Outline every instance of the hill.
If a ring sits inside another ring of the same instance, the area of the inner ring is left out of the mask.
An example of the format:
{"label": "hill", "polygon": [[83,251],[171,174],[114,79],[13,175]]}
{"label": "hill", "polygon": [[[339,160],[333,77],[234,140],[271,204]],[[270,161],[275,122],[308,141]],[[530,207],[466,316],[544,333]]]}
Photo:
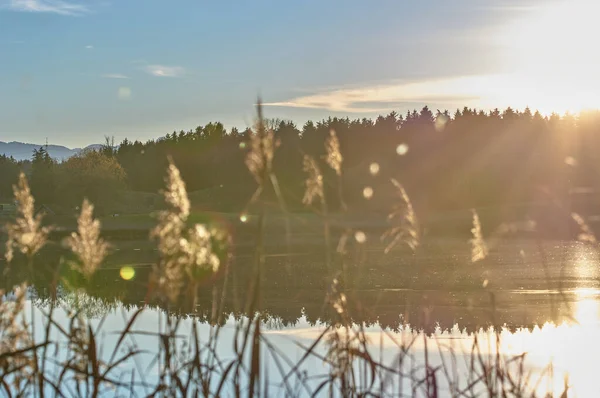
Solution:
{"label": "hill", "polygon": [[[26,160],[31,158],[33,150],[43,146],[39,144],[24,143],[18,142],[4,142],[0,141],[0,154],[3,154],[7,156],[11,156],[17,160]],[[60,161],[68,158],[80,152],[85,149],[96,149],[101,146],[98,144],[88,145],[86,148],[74,148],[72,149],[64,146],[56,145],[47,145],[48,152],[52,158]]]}

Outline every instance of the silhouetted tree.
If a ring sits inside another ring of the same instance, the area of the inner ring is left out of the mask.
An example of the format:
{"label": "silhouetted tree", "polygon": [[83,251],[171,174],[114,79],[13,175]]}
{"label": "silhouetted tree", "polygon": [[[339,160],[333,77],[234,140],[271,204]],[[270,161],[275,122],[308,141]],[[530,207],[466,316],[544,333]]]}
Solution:
{"label": "silhouetted tree", "polygon": [[76,207],[86,198],[95,204],[97,213],[101,213],[106,208],[111,206],[116,200],[117,194],[125,188],[126,175],[122,167],[114,157],[108,156],[101,151],[89,150],[70,158],[65,162],[61,164],[59,176],[59,190],[61,198],[61,203]]}
{"label": "silhouetted tree", "polygon": [[0,199],[6,200],[13,197],[12,191],[12,187],[17,181],[20,168],[18,162],[14,158],[3,155],[0,155]]}
{"label": "silhouetted tree", "polygon": [[55,162],[49,155],[47,151],[43,146],[38,149],[34,149],[33,153],[31,169],[30,184],[32,193],[38,204],[47,204],[54,203],[56,186],[55,185]]}
{"label": "silhouetted tree", "polygon": [[[519,111],[512,108],[488,111],[464,107],[452,113],[441,109],[434,113],[426,106],[419,111],[410,109],[404,116],[394,112],[373,119],[332,117],[317,121],[308,121],[300,128],[288,120],[272,119],[266,121],[280,144],[274,159],[274,169],[290,209],[300,209],[305,177],[302,171],[302,157],[306,153],[321,164],[331,212],[337,209],[337,192],[332,171],[323,162],[325,140],[333,129],[337,134],[343,156],[343,182],[345,199],[351,211],[387,211],[395,198],[388,184],[390,178],[399,179],[410,193],[416,212],[424,216],[475,207],[486,207],[509,219],[504,209],[519,207],[520,215],[529,214],[536,205],[551,206],[554,199],[564,200],[575,186],[595,190],[600,179],[600,165],[596,160],[600,145],[600,115],[596,113],[545,116],[529,108]],[[110,138],[96,154],[86,153],[62,164],[52,163],[44,149],[37,150],[31,163],[32,187],[41,200],[79,204],[83,195],[96,196],[105,202],[126,184],[133,191],[157,192],[161,189],[168,156],[172,157],[179,168],[191,194],[192,202],[220,210],[241,211],[256,187],[243,162],[250,130],[226,129],[222,123],[214,122],[191,129],[170,132],[163,137],[145,142],[124,140],[117,146]],[[17,164],[6,158],[0,158],[0,188],[6,192],[19,169],[27,170],[28,163]],[[59,195],[52,198],[44,195],[55,190],[45,186],[52,183],[52,175],[60,177]],[[584,202],[575,200],[568,202],[575,207],[589,208],[593,202],[589,198]],[[367,200],[361,195],[366,186],[373,188],[373,199]],[[434,122],[442,116],[445,122],[441,130]],[[377,163],[377,174],[370,173],[372,163]],[[107,181],[100,179],[104,172],[109,176]]]}

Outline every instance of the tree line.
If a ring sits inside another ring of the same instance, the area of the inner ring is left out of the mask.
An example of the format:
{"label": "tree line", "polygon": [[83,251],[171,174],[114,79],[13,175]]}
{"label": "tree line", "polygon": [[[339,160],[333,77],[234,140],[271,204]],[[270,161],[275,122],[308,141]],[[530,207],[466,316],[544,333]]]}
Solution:
{"label": "tree line", "polygon": [[63,162],[58,162],[49,155],[45,147],[41,146],[33,151],[32,159],[27,161],[18,161],[5,155],[0,155],[0,202],[12,201],[12,186],[16,184],[20,172],[24,172],[27,176],[30,183],[31,191],[37,204],[49,206],[58,213],[73,214],[72,210],[79,206],[84,197],[94,200],[102,206],[115,203],[115,199],[127,189],[125,172],[116,159],[101,151],[89,150],[74,156]]}
{"label": "tree line", "polygon": [[[514,205],[525,203],[561,203],[571,200],[572,192],[593,192],[597,188],[599,165],[596,154],[600,147],[600,112],[545,116],[527,109],[520,111],[511,109],[486,111],[465,107],[452,113],[438,110],[434,113],[426,106],[420,111],[414,110],[404,115],[394,112],[372,119],[366,118],[356,119],[332,117],[317,122],[309,121],[300,127],[287,120],[272,119],[266,120],[279,144],[274,157],[274,169],[290,209],[300,209],[305,177],[302,165],[303,154],[309,154],[321,163],[325,154],[324,141],[333,129],[338,137],[343,157],[343,197],[352,211],[384,211],[393,199],[393,189],[389,187],[390,177],[402,181],[417,208],[426,214],[461,209]],[[193,200],[216,210],[240,211],[256,187],[244,164],[245,146],[253,130],[227,129],[218,121],[186,131],[177,131],[147,142],[124,140],[117,146],[108,141],[102,149],[86,152],[59,163],[50,158],[43,147],[35,151],[30,162],[18,162],[5,156],[0,156],[0,197],[7,197],[20,169],[29,174],[33,193],[39,202],[73,207],[85,196],[101,205],[118,206],[113,199],[126,190],[156,193],[163,187],[167,160],[170,155],[179,168]],[[336,184],[326,184],[326,195],[333,211],[341,206]],[[332,172],[323,163],[324,181],[334,181],[326,174]],[[365,187],[370,188],[372,195],[365,195]]]}

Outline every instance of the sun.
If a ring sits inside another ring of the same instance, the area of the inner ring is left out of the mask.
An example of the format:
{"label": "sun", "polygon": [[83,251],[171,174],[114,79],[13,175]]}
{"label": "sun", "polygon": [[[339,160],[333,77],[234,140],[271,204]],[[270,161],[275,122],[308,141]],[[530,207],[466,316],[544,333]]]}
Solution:
{"label": "sun", "polygon": [[576,112],[588,108],[600,108],[600,52],[596,51],[597,40],[600,36],[600,2],[595,0],[561,0],[551,2],[526,10],[518,17],[503,25],[498,34],[499,41],[504,50],[504,68],[512,74],[524,92],[514,94],[531,96],[531,102],[539,102],[539,106],[560,112]]}

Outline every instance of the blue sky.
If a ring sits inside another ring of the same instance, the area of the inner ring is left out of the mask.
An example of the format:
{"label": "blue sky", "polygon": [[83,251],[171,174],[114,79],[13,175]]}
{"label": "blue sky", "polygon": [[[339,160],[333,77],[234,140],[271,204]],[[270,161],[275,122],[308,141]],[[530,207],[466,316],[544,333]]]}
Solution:
{"label": "blue sky", "polygon": [[23,0],[0,0],[0,141],[50,142],[74,147],[103,141],[103,135],[144,140],[213,121],[243,128],[253,123],[253,102],[259,93],[267,104],[266,116],[292,119],[298,123],[331,115],[370,117],[393,109],[401,112],[428,104],[433,108],[454,108],[466,105],[503,106],[506,97],[483,98],[497,87],[505,87],[505,76],[524,66],[510,61],[520,47],[514,46],[512,32],[518,32],[533,16],[541,15],[549,1],[466,0],[380,1],[339,0],[267,1],[133,0],[129,1]]}

